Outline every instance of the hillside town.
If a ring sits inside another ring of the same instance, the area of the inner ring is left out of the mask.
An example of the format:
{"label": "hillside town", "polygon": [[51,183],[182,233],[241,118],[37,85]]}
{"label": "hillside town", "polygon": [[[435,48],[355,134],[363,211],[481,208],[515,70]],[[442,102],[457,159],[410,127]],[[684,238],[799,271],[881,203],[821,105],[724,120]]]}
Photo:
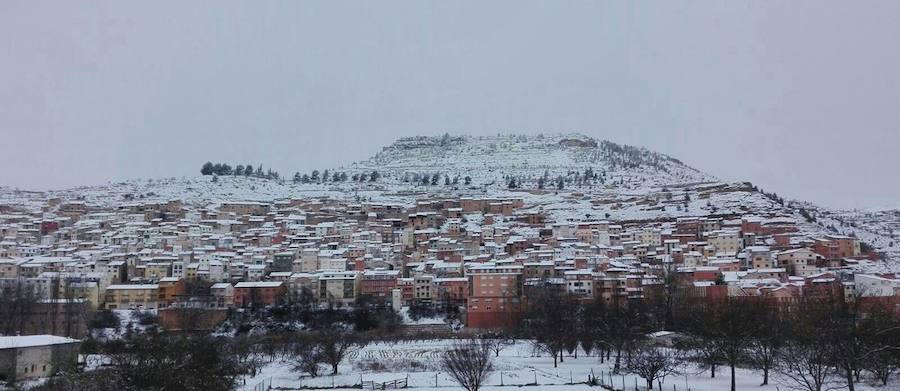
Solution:
{"label": "hillside town", "polygon": [[[651,221],[602,221],[556,222],[533,210],[524,212],[522,198],[443,198],[418,200],[414,205],[345,202],[326,199],[293,199],[271,202],[240,201],[197,207],[176,201],[161,203],[123,203],[114,208],[96,208],[81,202],[50,199],[37,210],[4,205],[0,219],[0,286],[5,292],[32,286],[41,304],[28,314],[19,333],[83,337],[85,326],[71,323],[75,313],[98,309],[157,310],[164,329],[202,326],[181,324],[176,308],[202,308],[206,313],[202,327],[212,328],[234,309],[263,307],[305,298],[327,308],[353,307],[359,303],[388,305],[397,310],[408,306],[458,307],[461,324],[469,328],[496,328],[515,318],[531,286],[550,286],[584,300],[642,299],[651,296],[669,280],[694,297],[752,296],[784,301],[836,291],[846,300],[900,297],[900,279],[894,274],[867,271],[880,262],[877,254],[852,236],[806,234],[792,217],[760,214],[692,217]],[[13,317],[0,317],[1,329],[10,330]]]}

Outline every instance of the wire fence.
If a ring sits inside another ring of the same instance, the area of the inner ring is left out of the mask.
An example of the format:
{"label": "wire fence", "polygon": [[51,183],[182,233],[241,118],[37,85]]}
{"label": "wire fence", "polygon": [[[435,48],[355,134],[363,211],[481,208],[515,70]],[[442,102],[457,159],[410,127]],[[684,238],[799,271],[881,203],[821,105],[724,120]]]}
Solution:
{"label": "wire fence", "polygon": [[[596,372],[592,370],[589,374],[577,376],[570,370],[568,374],[550,373],[534,370],[526,374],[521,371],[497,371],[485,385],[495,387],[551,386],[586,385],[612,391],[650,391],[645,380],[633,376],[605,371]],[[407,389],[459,388],[459,384],[439,372],[427,375],[411,377],[407,374],[401,378],[386,380],[380,377],[375,379],[365,379],[363,374],[353,383],[337,382],[333,376],[329,381],[322,382],[320,377],[318,382],[301,382],[295,386],[272,386],[272,378],[265,379],[254,387],[252,391],[287,390],[346,389],[380,390]],[[659,380],[654,383],[653,391],[692,391],[686,380],[680,387],[677,380],[664,383]]]}

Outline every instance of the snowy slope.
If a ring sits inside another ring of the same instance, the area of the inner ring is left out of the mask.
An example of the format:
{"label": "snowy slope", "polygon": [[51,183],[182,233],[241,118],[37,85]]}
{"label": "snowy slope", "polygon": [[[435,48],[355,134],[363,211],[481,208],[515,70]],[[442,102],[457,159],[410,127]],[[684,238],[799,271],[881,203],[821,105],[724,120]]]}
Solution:
{"label": "snowy slope", "polygon": [[543,136],[505,135],[473,137],[469,136],[417,137],[403,138],[386,147],[374,157],[353,165],[350,169],[365,170],[378,170],[396,178],[411,174],[438,173],[452,177],[470,175],[475,185],[493,184],[497,186],[506,186],[506,177],[514,177],[527,186],[546,174],[552,179],[562,176],[573,179],[589,168],[609,182],[628,184],[661,185],[682,183],[715,181],[715,178],[690,167],[671,157],[644,149],[605,141],[598,141],[579,134]]}

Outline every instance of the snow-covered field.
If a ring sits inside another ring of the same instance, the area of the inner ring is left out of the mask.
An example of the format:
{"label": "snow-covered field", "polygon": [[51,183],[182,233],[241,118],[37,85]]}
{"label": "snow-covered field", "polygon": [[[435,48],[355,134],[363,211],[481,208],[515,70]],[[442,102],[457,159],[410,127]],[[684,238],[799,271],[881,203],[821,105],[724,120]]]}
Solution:
{"label": "snow-covered field", "polygon": [[[448,374],[440,370],[439,358],[442,351],[452,344],[453,340],[434,340],[395,343],[391,344],[382,343],[372,344],[353,354],[342,363],[336,376],[329,375],[330,371],[323,368],[325,374],[315,378],[311,378],[293,370],[290,364],[277,362],[267,365],[256,377],[244,379],[245,383],[238,389],[250,391],[265,384],[276,389],[323,388],[349,389],[364,382],[374,381],[379,383],[407,379],[409,388],[421,389],[462,390]],[[589,376],[604,377],[604,384],[620,389],[635,390],[635,383],[642,391],[645,386],[645,380],[630,374],[610,376],[612,362],[601,363],[597,356],[585,356],[581,351],[578,358],[568,357],[554,369],[552,359],[545,354],[534,353],[530,343],[521,341],[501,351],[500,356],[494,359],[495,371],[488,380],[486,390],[500,390],[512,387],[538,384],[536,390],[597,390],[602,388],[585,384]],[[708,372],[692,367],[686,367],[681,375],[667,377],[662,384],[664,391],[673,390],[717,391],[730,389],[730,375],[727,367],[719,367],[715,379],[711,379]],[[738,368],[737,372],[737,390],[781,391],[790,389],[775,375],[768,386],[761,386],[762,372]],[[869,391],[897,389],[900,379],[894,379],[894,384],[884,387],[872,386],[864,382],[857,385],[857,390]]]}

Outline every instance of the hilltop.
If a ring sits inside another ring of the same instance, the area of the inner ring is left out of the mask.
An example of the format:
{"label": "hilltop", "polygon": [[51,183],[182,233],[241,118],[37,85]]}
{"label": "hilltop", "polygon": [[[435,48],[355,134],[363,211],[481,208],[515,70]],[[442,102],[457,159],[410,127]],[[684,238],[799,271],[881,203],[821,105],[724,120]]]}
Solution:
{"label": "hilltop", "polygon": [[598,176],[590,184],[614,183],[620,187],[654,186],[717,181],[714,177],[684,164],[678,159],[642,148],[618,144],[603,140],[599,141],[580,134],[527,136],[523,135],[469,136],[413,137],[401,138],[371,158],[352,165],[355,170],[379,170],[388,176],[405,179],[414,174],[438,173],[452,177],[470,175],[476,185],[506,185],[513,179],[526,188],[537,183],[538,179],[545,176],[553,183],[561,176],[568,183],[581,184],[585,169]]}

